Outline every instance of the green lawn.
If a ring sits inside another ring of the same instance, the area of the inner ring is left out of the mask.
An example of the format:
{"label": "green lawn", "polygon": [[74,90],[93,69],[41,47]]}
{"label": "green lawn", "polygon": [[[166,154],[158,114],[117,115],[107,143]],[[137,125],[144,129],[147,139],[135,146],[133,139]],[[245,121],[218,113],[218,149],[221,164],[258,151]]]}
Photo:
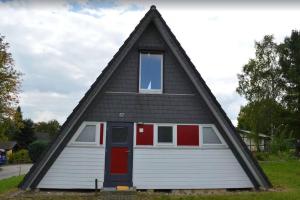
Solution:
{"label": "green lawn", "polygon": [[4,193],[12,191],[17,189],[18,184],[21,182],[24,176],[16,176],[9,178],[0,180],[0,195]]}
{"label": "green lawn", "polygon": [[[274,188],[269,191],[262,191],[256,192],[252,191],[234,192],[227,192],[223,193],[206,195],[207,194],[199,195],[189,195],[191,196],[183,195],[166,194],[156,193],[138,193],[134,199],[146,199],[148,200],[153,199],[168,200],[166,199],[185,200],[200,200],[204,199],[211,200],[246,200],[250,199],[261,200],[300,200],[300,161],[294,160],[288,161],[277,161],[261,162],[262,167],[273,184]],[[55,200],[61,199],[68,200],[97,199],[106,199],[100,191],[96,196],[92,193],[86,193],[80,194],[68,193],[64,195],[55,193],[49,193],[51,194],[28,192],[30,193],[25,193],[20,196],[19,199],[35,199],[42,200],[40,199]],[[0,196],[5,191],[13,191],[21,180],[22,180],[23,176],[19,177],[15,177],[8,179],[0,181]]]}

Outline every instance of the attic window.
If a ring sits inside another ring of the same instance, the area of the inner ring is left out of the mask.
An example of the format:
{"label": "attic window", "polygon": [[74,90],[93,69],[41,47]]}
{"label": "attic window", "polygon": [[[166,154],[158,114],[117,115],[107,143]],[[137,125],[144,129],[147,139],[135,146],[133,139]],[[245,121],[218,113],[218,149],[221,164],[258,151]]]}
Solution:
{"label": "attic window", "polygon": [[83,122],[75,133],[71,141],[70,141],[69,145],[80,145],[78,146],[85,145],[93,145],[91,146],[98,145],[103,145],[103,137],[102,139],[104,132],[104,124],[100,122],[90,122],[84,121],[86,122]]}
{"label": "attic window", "polygon": [[80,133],[76,140],[74,141],[79,142],[95,142],[95,140],[96,126],[94,125],[86,125]]}
{"label": "attic window", "polygon": [[162,76],[163,62],[163,55],[161,54],[145,53],[141,53],[140,56],[140,67],[139,88],[139,92],[144,93],[162,93],[162,85],[163,79],[162,81],[163,74]]}
{"label": "attic window", "polygon": [[203,145],[222,145],[223,143],[223,142],[220,135],[217,130],[213,125],[206,125],[202,127],[202,137]]}

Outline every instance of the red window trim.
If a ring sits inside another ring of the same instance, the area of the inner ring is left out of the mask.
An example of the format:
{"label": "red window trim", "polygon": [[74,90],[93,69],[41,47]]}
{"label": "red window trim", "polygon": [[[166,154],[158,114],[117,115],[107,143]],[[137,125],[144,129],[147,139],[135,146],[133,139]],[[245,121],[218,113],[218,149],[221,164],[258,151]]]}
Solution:
{"label": "red window trim", "polygon": [[100,145],[103,145],[104,129],[104,123],[100,123]]}

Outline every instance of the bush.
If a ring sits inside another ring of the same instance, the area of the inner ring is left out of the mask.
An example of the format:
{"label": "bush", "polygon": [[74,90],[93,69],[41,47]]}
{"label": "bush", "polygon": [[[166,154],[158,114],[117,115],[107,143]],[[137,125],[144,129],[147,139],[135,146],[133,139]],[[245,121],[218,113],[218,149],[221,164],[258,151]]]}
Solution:
{"label": "bush", "polygon": [[31,163],[31,160],[29,156],[28,150],[24,149],[22,149],[12,154],[10,154],[8,160],[10,161],[8,162],[12,164],[27,163]]}
{"label": "bush", "polygon": [[254,156],[255,156],[257,160],[262,161],[264,161],[269,160],[270,156],[270,153],[266,152],[254,152]]}
{"label": "bush", "polygon": [[293,148],[294,138],[293,140],[292,136],[287,134],[288,133],[282,132],[275,135],[274,136],[271,141],[270,147],[271,151],[273,154],[277,154],[281,152],[289,152],[290,149]]}
{"label": "bush", "polygon": [[49,142],[43,141],[38,140],[33,142],[28,146],[29,154],[30,157],[33,162],[36,162],[39,157],[47,147],[48,143]]}
{"label": "bush", "polygon": [[286,161],[298,159],[295,156],[293,151],[280,151],[276,153],[262,152],[253,152],[254,155],[257,160],[262,161]]}

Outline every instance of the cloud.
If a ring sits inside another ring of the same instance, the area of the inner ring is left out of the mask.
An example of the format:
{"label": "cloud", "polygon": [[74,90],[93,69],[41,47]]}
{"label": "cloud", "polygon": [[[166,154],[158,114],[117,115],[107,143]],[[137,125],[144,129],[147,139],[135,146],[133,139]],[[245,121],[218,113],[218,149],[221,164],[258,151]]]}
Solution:
{"label": "cloud", "polygon": [[24,114],[24,118],[31,117],[35,122],[42,121],[48,121],[52,119],[56,119],[61,122],[64,121],[68,113],[70,113],[76,105],[79,100],[79,97],[83,95],[81,92],[69,93],[68,94],[52,92],[43,92],[36,90],[32,90],[30,91],[21,93],[22,106],[22,110]]}
{"label": "cloud", "polygon": [[[127,8],[92,10],[97,13],[102,17],[97,17],[87,14],[89,8],[84,8],[77,12],[70,11],[68,6],[60,5],[46,9],[41,9],[19,7],[13,1],[13,5],[0,3],[1,20],[0,25],[1,34],[6,35],[6,40],[10,43],[13,56],[16,62],[16,66],[24,73],[23,80],[22,91],[20,102],[24,112],[24,116],[37,120],[57,118],[62,123],[86,91],[95,80],[129,34],[143,14],[142,12],[126,12]],[[136,23],[129,25],[123,22],[121,15],[125,15],[125,18]],[[61,101],[66,102],[61,105]]]}
{"label": "cloud", "polygon": [[[0,24],[1,34],[5,35],[11,46],[11,51],[16,62],[16,66],[24,73],[21,100],[21,104],[25,117],[29,117],[37,121],[57,118],[62,124],[83,95],[120,47],[143,16],[153,2],[122,1],[108,2],[104,4],[87,1],[59,1],[40,3],[29,1],[25,3],[21,1],[0,2],[1,19]],[[299,22],[300,14],[299,9],[290,10],[224,9],[202,9],[198,6],[192,9],[183,9],[179,6],[170,7],[165,3],[156,2],[157,7],[168,24],[213,92],[232,121],[235,122],[240,107],[246,101],[235,93],[238,81],[236,76],[249,58],[254,56],[254,40],[261,40],[265,34],[273,34],[278,41],[282,41],[284,37],[290,34],[291,30],[299,28]]]}

